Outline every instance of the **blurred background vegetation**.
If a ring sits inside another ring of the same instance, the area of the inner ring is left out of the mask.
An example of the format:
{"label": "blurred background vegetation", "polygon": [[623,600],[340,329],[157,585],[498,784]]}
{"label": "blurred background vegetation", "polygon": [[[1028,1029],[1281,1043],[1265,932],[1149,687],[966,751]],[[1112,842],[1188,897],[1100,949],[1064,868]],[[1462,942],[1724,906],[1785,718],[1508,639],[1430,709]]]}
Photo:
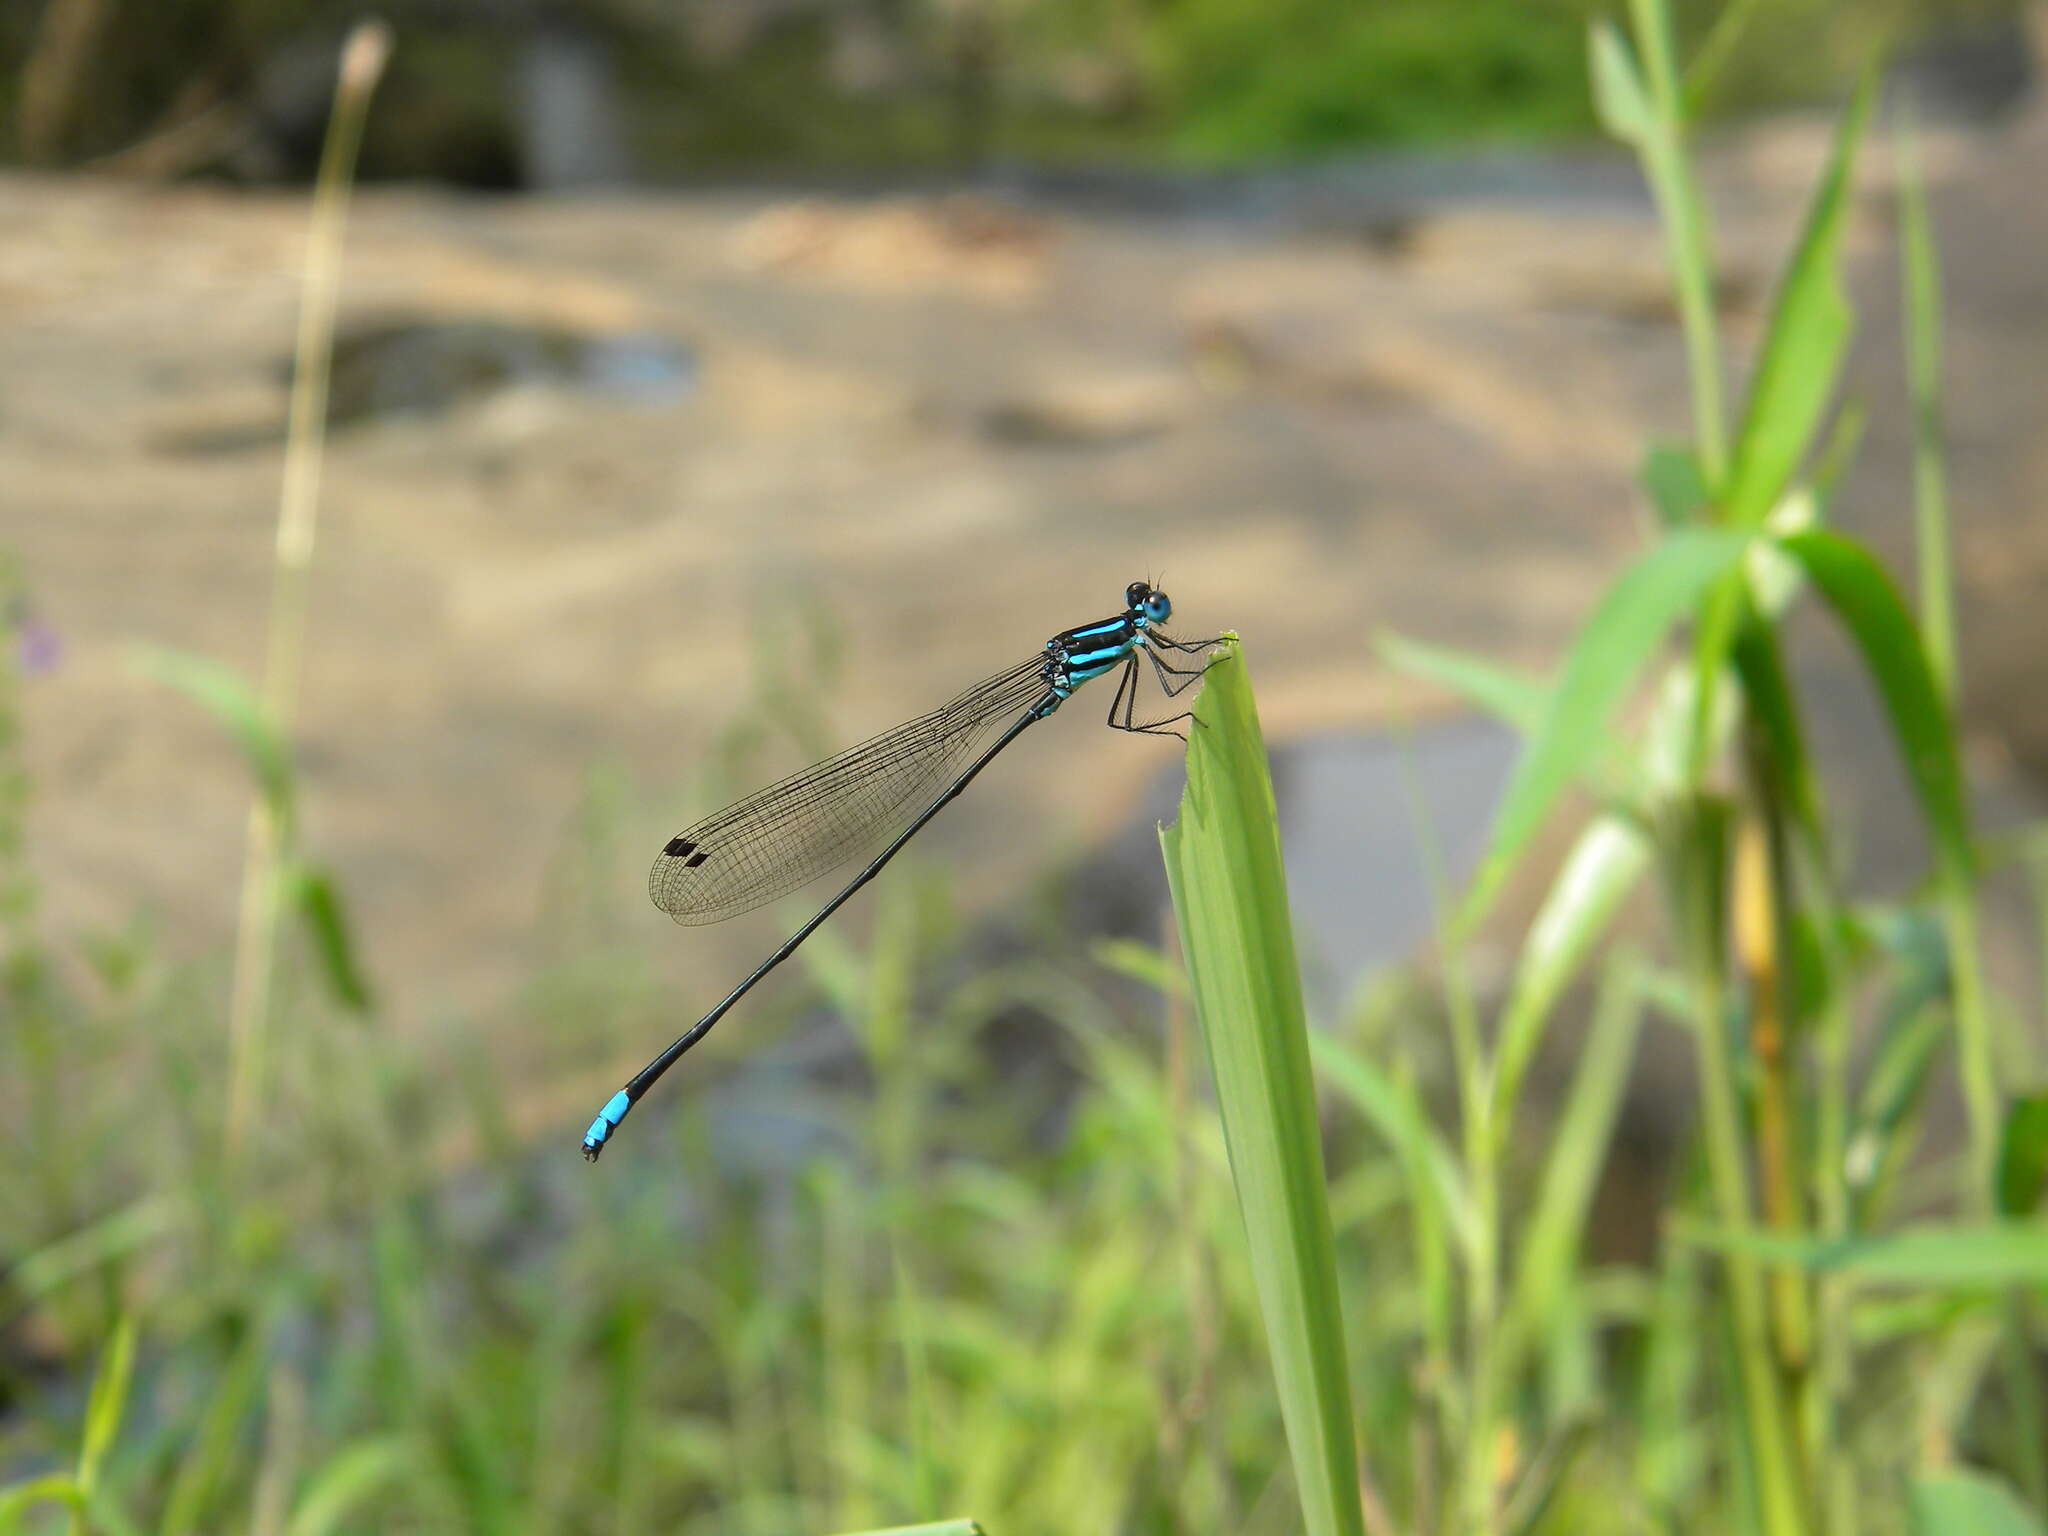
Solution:
{"label": "blurred background vegetation", "polygon": [[[1383,0],[1369,6],[1302,0],[1259,6],[1236,0],[732,0],[672,7],[653,0],[396,0],[384,10],[408,38],[368,132],[362,167],[367,179],[426,178],[491,189],[633,173],[656,182],[751,174],[869,173],[991,164],[1204,166],[1281,161],[1374,145],[1524,141],[1585,136],[1592,128],[1582,37],[1595,0]],[[327,0],[46,0],[9,6],[0,18],[0,159],[59,166],[124,153],[148,164],[262,179],[309,177],[324,119],[321,74],[347,13]],[[1777,0],[1733,6],[1686,0],[1676,11],[1684,51],[1710,55],[1697,106],[1707,118],[1827,100],[1879,44],[1997,53],[2019,0]],[[590,114],[576,117],[576,149],[550,151],[568,112]]]}

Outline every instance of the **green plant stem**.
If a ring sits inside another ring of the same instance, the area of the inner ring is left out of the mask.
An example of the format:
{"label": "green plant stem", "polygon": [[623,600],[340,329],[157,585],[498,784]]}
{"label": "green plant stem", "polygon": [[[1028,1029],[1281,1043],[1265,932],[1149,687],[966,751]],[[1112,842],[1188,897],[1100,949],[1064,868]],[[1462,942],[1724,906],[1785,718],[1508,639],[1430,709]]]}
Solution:
{"label": "green plant stem", "polygon": [[[1806,1528],[1789,1454],[1788,1426],[1772,1362],[1762,1276],[1755,1258],[1731,1251],[1725,1263],[1750,1451],[1754,1462],[1762,1530],[1769,1536],[1795,1536]],[[1706,1150],[1718,1220],[1732,1230],[1747,1230],[1752,1222],[1743,1158],[1738,1101],[1726,1035],[1725,999],[1718,969],[1696,967],[1690,983],[1694,1001]]]}
{"label": "green plant stem", "polygon": [[1970,1208],[1979,1214],[1990,1211],[2000,1135],[2000,1111],[1989,1016],[1982,975],[1975,897],[1965,874],[1946,871],[1941,878],[1943,923],[1950,959],[1953,1009],[1958,1038],[1959,1072],[1970,1136]]}
{"label": "green plant stem", "polygon": [[[1691,1007],[1700,1082],[1702,1129],[1711,1192],[1719,1224],[1731,1231],[1749,1231],[1753,1218],[1744,1153],[1743,1115],[1732,1056],[1724,971],[1727,834],[1727,812],[1719,803],[1695,794],[1667,830],[1673,910]],[[1747,1451],[1753,1474],[1759,1527],[1765,1536],[1802,1536],[1807,1524],[1783,1397],[1774,1363],[1762,1270],[1754,1254],[1731,1249],[1724,1259]]]}
{"label": "green plant stem", "polygon": [[[1851,1022],[1847,999],[1847,965],[1831,922],[1822,924],[1818,958],[1824,972],[1824,1005],[1815,1026],[1815,1184],[1818,1226],[1823,1236],[1837,1241],[1849,1235],[1851,1220],[1848,1160]],[[1816,1378],[1822,1419],[1814,1444],[1834,1450],[1817,1458],[1830,1536],[1857,1536],[1859,1499],[1855,1464],[1838,1443],[1846,1410],[1854,1389],[1854,1343],[1850,1331],[1850,1283],[1838,1276],[1822,1276],[1814,1289],[1817,1320]],[[1808,861],[1821,892],[1815,906],[1830,915],[1842,909],[1821,849],[1810,849]]]}
{"label": "green plant stem", "polygon": [[1495,1450],[1502,1364],[1499,1350],[1500,1244],[1495,1072],[1483,1045],[1459,924],[1452,920],[1443,860],[1433,818],[1415,771],[1413,753],[1403,750],[1404,780],[1419,839],[1442,951],[1443,983],[1459,1092],[1463,1155],[1473,1217],[1466,1231],[1465,1337],[1468,1387],[1462,1467],[1462,1526],[1474,1536],[1491,1536],[1499,1527],[1501,1508]]}
{"label": "green plant stem", "polygon": [[[307,578],[315,541],[334,321],[350,189],[369,102],[389,52],[390,33],[382,23],[360,23],[344,44],[336,93],[314,191],[296,342],[262,696],[268,723],[280,741],[288,740],[293,723],[305,625]],[[229,1021],[229,1088],[224,1141],[230,1162],[238,1156],[262,1091],[265,1044],[274,970],[281,867],[290,850],[291,832],[267,797],[259,795],[250,808],[239,909]]]}
{"label": "green plant stem", "polygon": [[1632,24],[1648,87],[1658,118],[1658,130],[1645,150],[1650,183],[1666,233],[1670,263],[1686,346],[1698,455],[1710,486],[1718,490],[1727,462],[1725,409],[1706,214],[1683,146],[1686,106],[1677,71],[1667,0],[1629,0]]}
{"label": "green plant stem", "polygon": [[1443,924],[1447,994],[1459,1077],[1464,1160],[1473,1213],[1467,1245],[1466,1310],[1469,1391],[1463,1466],[1463,1527],[1476,1536],[1490,1536],[1500,1528],[1500,1483],[1495,1452],[1500,1395],[1499,1320],[1500,1217],[1492,1074],[1483,1052],[1460,939],[1453,923]]}
{"label": "green plant stem", "polygon": [[[1796,1087],[1787,1000],[1791,992],[1785,972],[1784,916],[1790,900],[1780,825],[1765,797],[1759,811],[1765,827],[1749,820],[1739,835],[1735,883],[1737,948],[1748,991],[1749,1037],[1756,1068],[1756,1158],[1765,1221],[1775,1230],[1795,1234],[1804,1227],[1802,1179],[1798,1170],[1796,1108],[1801,1096]],[[1774,1268],[1769,1283],[1774,1352],[1783,1377],[1795,1383],[1805,1378],[1812,1350],[1806,1281],[1793,1267]]]}
{"label": "green plant stem", "polygon": [[[1981,967],[1974,889],[1961,871],[1943,875],[1943,920],[1950,956],[1954,1018],[1957,1031],[1960,1074],[1970,1130],[1970,1209],[1982,1215],[1994,1215],[1996,1175],[2003,1111],[1997,1086],[1990,1018]],[[2048,1408],[2044,1406],[2024,1294],[2014,1293],[2005,1297],[2000,1320],[2007,1344],[2000,1354],[2007,1382],[2019,1472],[2029,1497],[2037,1508],[2048,1507]]]}
{"label": "green plant stem", "polygon": [[1741,36],[1763,4],[1763,0],[1731,0],[1719,13],[1684,75],[1684,101],[1688,116],[1696,115],[1710,99],[1721,74],[1734,55]]}

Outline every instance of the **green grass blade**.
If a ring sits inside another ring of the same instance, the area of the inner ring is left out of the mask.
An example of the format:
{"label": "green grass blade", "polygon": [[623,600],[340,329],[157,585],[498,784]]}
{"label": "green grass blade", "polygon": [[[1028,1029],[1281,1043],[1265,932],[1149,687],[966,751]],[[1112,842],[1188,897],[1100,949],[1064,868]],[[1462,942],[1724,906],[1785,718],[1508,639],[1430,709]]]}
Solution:
{"label": "green grass blade", "polygon": [[1841,278],[1841,248],[1856,150],[1868,118],[1874,87],[1866,76],[1841,121],[1826,170],[1817,188],[1802,236],[1781,283],[1749,393],[1723,501],[1723,515],[1735,527],[1759,526],[1789,485],[1818,430],[1837,383],[1854,321]]}
{"label": "green grass blade", "polygon": [[293,774],[288,750],[274,728],[257,693],[237,670],[211,658],[162,647],[148,646],[137,650],[134,663],[141,672],[174,688],[204,708],[236,741],[279,826],[289,826],[293,795]]}
{"label": "green grass blade", "polygon": [[1376,649],[1388,664],[1407,673],[1443,685],[1499,719],[1525,737],[1533,733],[1541,719],[1549,697],[1549,687],[1541,681],[1470,654],[1421,642],[1388,631],[1377,638]]}
{"label": "green grass blade", "polygon": [[359,1503],[384,1487],[416,1473],[418,1465],[410,1443],[402,1436],[392,1435],[359,1440],[344,1447],[312,1475],[286,1526],[287,1536],[324,1536],[342,1526]]}
{"label": "green grass blade", "polygon": [[1589,28],[1589,75],[1596,117],[1609,135],[1641,151],[1656,127],[1653,109],[1632,54],[1623,35],[1613,23],[1600,20]]}
{"label": "green grass blade", "polygon": [[[21,1259],[8,1278],[15,1303],[36,1302],[104,1265],[150,1246],[179,1230],[190,1217],[169,1196],[151,1195],[123,1207]],[[12,1316],[9,1310],[0,1307],[0,1322]]]}
{"label": "green grass blade", "polygon": [[1731,0],[1720,11],[1684,73],[1684,96],[1689,114],[1697,114],[1712,95],[1723,70],[1736,54],[1738,42],[1766,0]]}
{"label": "green grass blade", "polygon": [[1910,1502],[1913,1536],[2042,1536],[2043,1528],[2003,1482],[1981,1473],[1959,1468],[1917,1477],[1912,1481]]}
{"label": "green grass blade", "polygon": [[1160,836],[1197,1014],[1210,1054],[1233,1176],[1293,1461],[1304,1526],[1311,1536],[1363,1536],[1345,1343],[1307,1034],[1272,791],[1259,724],[1240,649],[1233,646],[1212,663],[1198,704],[1179,819]]}
{"label": "green grass blade", "polygon": [[1938,861],[1952,874],[1967,878],[1973,864],[1970,826],[1955,735],[1946,701],[1936,681],[1911,614],[1881,563],[1859,543],[1830,530],[1814,529],[1784,537],[1778,546],[1793,556],[1851,635],[1880,694],[1915,793],[1934,840]]}
{"label": "green grass blade", "polygon": [[1971,1198],[1980,1211],[1990,1207],[2000,1125],[1999,1093],[1992,1053],[1988,1009],[1978,953],[1973,837],[1950,701],[1938,682],[1910,611],[1878,559],[1856,541],[1827,530],[1810,530],[1780,538],[1777,546],[1793,556],[1852,637],[1879,692],[1933,843],[1953,972],[1959,1068],[1971,1136]]}
{"label": "green grass blade", "polygon": [[53,1474],[30,1479],[0,1490],[0,1534],[19,1529],[26,1514],[37,1505],[52,1503],[65,1504],[75,1511],[83,1510],[87,1501],[71,1477],[63,1474]]}
{"label": "green grass blade", "polygon": [[288,895],[304,921],[323,977],[333,998],[344,1007],[359,1014],[370,1010],[372,994],[361,968],[346,913],[331,873],[321,866],[300,860],[291,867],[286,879]]}
{"label": "green grass blade", "polygon": [[1810,850],[1824,861],[1827,844],[1818,788],[1797,707],[1775,632],[1752,607],[1745,613],[1733,641],[1732,658],[1754,726],[1769,752],[1765,766],[1779,801],[1790,809]]}
{"label": "green grass blade", "polygon": [[216,1379],[203,1411],[197,1415],[190,1443],[165,1498],[159,1529],[161,1536],[189,1536],[214,1529],[221,1504],[228,1498],[238,1466],[248,1449],[242,1433],[263,1388],[267,1351],[267,1330],[261,1322],[248,1321],[233,1354]]}
{"label": "green grass blade", "polygon": [[1733,566],[1749,542],[1746,534],[1692,527],[1670,535],[1642,555],[1615,580],[1576,639],[1541,722],[1517,766],[1498,813],[1487,852],[1475,876],[1458,921],[1468,930],[1483,917],[1516,859],[1559,795],[1604,740],[1606,722],[1678,618],[1692,608],[1711,583]]}
{"label": "green grass blade", "polygon": [[1910,1228],[1886,1235],[1838,1240],[1754,1231],[1690,1231],[1686,1236],[1702,1245],[1724,1251],[1748,1253],[1772,1262],[1793,1264],[1815,1272],[1849,1274],[1867,1283],[1972,1293],[2006,1286],[2048,1287],[2048,1223],[2006,1222],[1968,1226],[1934,1225]]}
{"label": "green grass blade", "polygon": [[1914,413],[1916,542],[1919,613],[1931,665],[1945,693],[1953,694],[1956,672],[1942,404],[1942,364],[1939,260],[1909,103],[1895,129],[1900,180],[1900,232],[1908,382]]}
{"label": "green grass blade", "polygon": [[1453,1152],[1429,1120],[1413,1086],[1395,1081],[1373,1062],[1320,1032],[1311,1038],[1311,1052],[1317,1070],[1364,1114],[1379,1135],[1404,1159],[1404,1165],[1420,1170],[1462,1243],[1469,1243],[1476,1214]]}
{"label": "green grass blade", "polygon": [[1670,14],[1664,0],[1631,0],[1633,28],[1642,67],[1612,24],[1597,23],[1591,28],[1589,68],[1596,112],[1609,132],[1635,149],[1658,210],[1685,338],[1699,456],[1709,483],[1717,483],[1724,473],[1726,455],[1723,390],[1714,303],[1710,224],[1685,149],[1686,100],[1678,82]]}
{"label": "green grass blade", "polygon": [[2018,1097],[2008,1109],[2001,1139],[1996,1185],[1997,1207],[2000,1215],[2013,1219],[2030,1215],[2041,1202],[2044,1187],[2048,1187],[2048,1094],[2036,1094]]}
{"label": "green grass blade", "polygon": [[1500,1028],[1493,1081],[1495,1134],[1503,1143],[1511,1133],[1514,1108],[1524,1075],[1537,1050],[1554,1007],[1623,902],[1649,867],[1652,851],[1648,837],[1637,825],[1619,816],[1601,816],[1580,833],[1523,942]]}
{"label": "green grass blade", "polygon": [[846,1534],[848,1536],[985,1536],[982,1526],[975,1521],[962,1519]]}
{"label": "green grass blade", "polygon": [[[89,1504],[95,1496],[101,1467],[118,1433],[127,1403],[134,1363],[136,1327],[133,1315],[124,1314],[118,1321],[88,1399],[78,1465],[73,1479],[80,1500]],[[72,1522],[74,1533],[85,1530],[83,1510],[74,1510]]]}
{"label": "green grass blade", "polygon": [[1512,1371],[1517,1351],[1531,1347],[1547,1327],[1576,1270],[1593,1193],[1605,1161],[1635,1052],[1642,1010],[1632,974],[1625,967],[1611,967],[1602,984],[1600,997],[1545,1164],[1533,1211],[1524,1230],[1507,1299],[1503,1372]]}

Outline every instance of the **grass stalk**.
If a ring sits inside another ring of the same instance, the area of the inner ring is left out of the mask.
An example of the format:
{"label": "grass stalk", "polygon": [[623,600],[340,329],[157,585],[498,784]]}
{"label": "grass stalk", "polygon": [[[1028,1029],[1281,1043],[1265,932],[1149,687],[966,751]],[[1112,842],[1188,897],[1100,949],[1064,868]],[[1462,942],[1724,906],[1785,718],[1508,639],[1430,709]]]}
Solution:
{"label": "grass stalk", "polygon": [[[1908,380],[1913,414],[1918,623],[1927,661],[1942,696],[1952,711],[1958,684],[1942,408],[1942,366],[1939,263],[1911,109],[1901,114],[1896,141],[1901,177],[1901,261]],[[1971,1134],[1972,1209],[1989,1210],[2000,1128],[1992,1034],[1980,968],[1974,892],[1967,870],[1945,867],[1940,882],[1944,925],[1950,947],[1962,1085]]]}
{"label": "grass stalk", "polygon": [[[354,28],[342,50],[338,82],[313,196],[295,351],[262,692],[267,725],[280,741],[288,741],[295,713],[307,610],[307,579],[315,545],[332,345],[342,249],[355,165],[370,99],[389,55],[390,32],[381,22],[365,22]],[[229,1020],[229,1087],[224,1142],[231,1163],[239,1153],[262,1091],[267,1026],[271,1001],[283,863],[291,834],[266,796],[257,796],[249,814],[238,916]]]}
{"label": "grass stalk", "polygon": [[1668,0],[1630,0],[1630,16],[1657,125],[1641,146],[1646,171],[1665,232],[1685,344],[1699,458],[1710,485],[1718,485],[1727,464],[1725,402],[1713,288],[1710,225],[1685,149],[1686,99],[1679,77]]}
{"label": "grass stalk", "polygon": [[[1756,1065],[1756,1157],[1764,1220],[1771,1228],[1792,1234],[1804,1227],[1803,1164],[1796,1151],[1797,1089],[1787,1003],[1791,990],[1784,969],[1783,923],[1786,880],[1781,836],[1757,819],[1746,819],[1738,835],[1734,881],[1735,949],[1747,990],[1750,1050]],[[1772,1271],[1769,1289],[1774,1348],[1781,1367],[1789,1377],[1803,1374],[1811,1355],[1811,1325],[1805,1282],[1797,1271],[1783,1265]]]}
{"label": "grass stalk", "polygon": [[[1895,142],[1901,185],[1901,267],[1907,373],[1914,432],[1914,478],[1918,623],[1930,670],[1952,711],[1959,686],[1946,471],[1939,253],[1929,208],[1911,100],[1898,115]],[[1992,1212],[2003,1109],[1999,1092],[1993,1032],[1981,970],[1975,892],[1967,871],[1945,867],[1939,886],[1943,920],[1950,956],[1960,1075],[1970,1130],[1971,1211],[1981,1215]],[[2036,1510],[2048,1509],[2048,1411],[2043,1403],[2023,1297],[2014,1296],[2003,1310],[2009,1345],[2005,1355],[2020,1478]]]}
{"label": "grass stalk", "polygon": [[[1697,1056],[1702,1129],[1711,1195],[1718,1221],[1728,1229],[1746,1231],[1752,1226],[1753,1208],[1745,1159],[1743,1117],[1732,1052],[1724,975],[1727,812],[1718,802],[1696,797],[1675,836],[1677,846],[1670,871]],[[1742,1415],[1742,1448],[1751,1469],[1759,1527],[1765,1536],[1799,1536],[1808,1528],[1773,1351],[1763,1273],[1755,1255],[1731,1250],[1724,1261]]]}
{"label": "grass stalk", "polygon": [[1452,917],[1442,856],[1434,822],[1404,738],[1404,779],[1438,932],[1444,994],[1458,1087],[1463,1154],[1472,1218],[1466,1225],[1465,1332],[1467,1395],[1461,1470],[1461,1528],[1475,1536],[1491,1536],[1499,1527],[1501,1511],[1496,1445],[1501,1388],[1498,1337],[1500,1305],[1500,1221],[1494,1075],[1481,1035],[1460,925]]}

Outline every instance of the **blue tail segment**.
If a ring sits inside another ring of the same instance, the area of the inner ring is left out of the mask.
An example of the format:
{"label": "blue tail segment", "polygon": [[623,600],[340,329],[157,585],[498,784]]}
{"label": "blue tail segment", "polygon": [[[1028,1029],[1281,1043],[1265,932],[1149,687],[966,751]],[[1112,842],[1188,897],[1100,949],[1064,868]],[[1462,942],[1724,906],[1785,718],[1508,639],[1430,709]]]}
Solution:
{"label": "blue tail segment", "polygon": [[592,1123],[583,1140],[583,1154],[588,1161],[597,1160],[610,1136],[631,1110],[634,1101],[622,1089],[610,1099]]}

